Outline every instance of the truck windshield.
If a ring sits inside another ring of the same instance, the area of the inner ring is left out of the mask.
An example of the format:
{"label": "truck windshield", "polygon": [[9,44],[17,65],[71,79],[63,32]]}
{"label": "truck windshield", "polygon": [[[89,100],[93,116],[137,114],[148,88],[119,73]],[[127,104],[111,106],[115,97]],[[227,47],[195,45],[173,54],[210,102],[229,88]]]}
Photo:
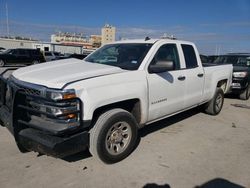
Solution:
{"label": "truck windshield", "polygon": [[250,66],[250,57],[246,56],[236,56],[230,55],[228,56],[219,56],[214,62],[214,63],[219,64],[233,64],[235,66]]}
{"label": "truck windshield", "polygon": [[144,58],[152,46],[152,44],[144,43],[142,44],[128,43],[126,44],[114,44],[106,45],[102,47],[86,58],[85,61],[93,63],[103,64],[113,66],[119,67],[123,69],[130,70],[137,70],[139,67]]}

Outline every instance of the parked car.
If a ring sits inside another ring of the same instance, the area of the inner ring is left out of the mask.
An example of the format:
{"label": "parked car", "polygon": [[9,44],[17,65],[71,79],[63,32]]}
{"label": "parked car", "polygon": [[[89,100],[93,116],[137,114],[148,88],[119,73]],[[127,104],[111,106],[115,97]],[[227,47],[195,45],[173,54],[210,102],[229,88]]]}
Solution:
{"label": "parked car", "polygon": [[83,60],[67,59],[55,61],[53,66],[49,63],[21,68],[13,72],[9,78],[6,87],[1,90],[1,96],[0,119],[14,136],[17,145],[22,152],[33,151],[59,157],[73,154],[88,148],[93,156],[106,163],[115,163],[127,157],[134,149],[138,136],[138,129],[144,126],[200,105],[204,105],[205,112],[212,115],[218,115],[223,108],[224,95],[230,88],[232,76],[232,65],[220,65],[204,67],[201,62],[196,46],[190,42],[166,39],[153,40],[148,39],[142,40],[121,41],[105,45],[100,48]]}
{"label": "parked car", "polygon": [[240,98],[244,100],[248,100],[250,96],[250,53],[230,53],[232,54],[223,55],[219,56],[214,62],[214,63],[219,64],[232,64],[233,66],[233,79],[231,88],[231,92],[239,95]]}
{"label": "parked car", "polygon": [[9,49],[0,54],[0,67],[2,67],[8,65],[28,65],[41,63],[46,61],[45,60],[44,57],[40,51],[41,50],[35,49]]}
{"label": "parked car", "polygon": [[56,60],[61,59],[61,55],[62,57],[61,53],[58,52],[46,51],[45,50],[44,55],[46,62],[52,61]]}
{"label": "parked car", "polygon": [[79,54],[73,53],[75,54],[72,54],[68,57],[70,58],[74,58],[83,60],[86,56],[87,58],[87,55],[85,54]]}
{"label": "parked car", "polygon": [[79,54],[73,53],[75,54],[64,54],[64,56],[61,56],[60,59],[63,59],[74,58],[82,60],[86,57],[88,56],[84,54]]}

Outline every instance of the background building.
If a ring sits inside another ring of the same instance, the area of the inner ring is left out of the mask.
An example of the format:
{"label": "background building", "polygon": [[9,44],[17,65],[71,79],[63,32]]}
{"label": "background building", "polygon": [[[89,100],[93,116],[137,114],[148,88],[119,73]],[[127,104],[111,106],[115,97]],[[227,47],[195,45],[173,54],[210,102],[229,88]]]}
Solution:
{"label": "background building", "polygon": [[99,35],[92,35],[89,37],[83,35],[83,33],[78,34],[74,33],[66,33],[58,32],[60,33],[52,34],[51,37],[51,43],[67,45],[74,46],[74,45],[78,46],[82,46],[84,48],[88,49],[99,48],[101,45],[101,36]]}
{"label": "background building", "polygon": [[21,48],[32,48],[33,44],[38,41],[34,40],[25,40],[21,39],[9,38],[0,38],[0,47],[2,47],[6,49]]}
{"label": "background building", "polygon": [[102,45],[112,42],[116,41],[115,40],[116,30],[116,28],[108,24],[106,24],[102,29]]}
{"label": "background building", "polygon": [[91,35],[90,38],[89,42],[92,44],[93,48],[99,48],[101,45],[102,40],[102,36],[100,35]]}
{"label": "background building", "polygon": [[65,43],[69,42],[72,43],[72,42],[79,43],[84,43],[88,42],[88,41],[87,37],[84,37],[83,33],[75,34],[77,33],[72,33],[64,32],[66,33],[61,32],[57,32],[59,33],[53,34],[51,36],[51,43]]}
{"label": "background building", "polygon": [[11,38],[13,39],[7,38],[0,38],[0,47],[2,47],[6,49],[25,48],[35,49],[39,49],[42,51],[56,51],[62,53],[62,54],[67,53],[75,53],[80,54],[84,53],[84,49],[83,49],[82,45],[67,45],[56,43],[43,42],[35,40],[25,40],[17,39]]}
{"label": "background building", "polygon": [[29,38],[17,37],[0,37],[0,47],[2,47],[6,49],[21,48],[30,48],[39,49],[42,51],[57,51],[63,53],[85,53],[87,54],[94,51],[102,45],[115,41],[116,28],[108,24],[106,24],[102,29],[101,31],[102,35],[94,35],[86,36],[85,37],[83,33],[75,34],[77,33],[60,32],[51,35],[51,42],[43,42]]}

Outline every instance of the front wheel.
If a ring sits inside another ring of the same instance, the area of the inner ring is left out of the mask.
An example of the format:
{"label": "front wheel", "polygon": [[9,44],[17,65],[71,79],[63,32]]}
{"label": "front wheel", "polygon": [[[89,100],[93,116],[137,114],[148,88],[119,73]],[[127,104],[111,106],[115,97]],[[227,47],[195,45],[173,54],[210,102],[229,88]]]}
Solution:
{"label": "front wheel", "polygon": [[215,92],[214,97],[207,103],[205,111],[206,113],[211,115],[215,115],[219,114],[223,106],[224,100],[224,93],[222,89],[221,88],[217,88]]}
{"label": "front wheel", "polygon": [[90,132],[90,142],[89,149],[91,154],[99,159],[105,163],[109,164],[118,162],[122,160],[128,156],[133,150],[135,146],[137,138],[137,123],[135,119],[129,112],[122,109],[113,109],[106,112],[99,116],[94,126]]}
{"label": "front wheel", "polygon": [[248,87],[239,95],[240,99],[244,100],[248,100],[250,96],[250,84],[248,84]]}

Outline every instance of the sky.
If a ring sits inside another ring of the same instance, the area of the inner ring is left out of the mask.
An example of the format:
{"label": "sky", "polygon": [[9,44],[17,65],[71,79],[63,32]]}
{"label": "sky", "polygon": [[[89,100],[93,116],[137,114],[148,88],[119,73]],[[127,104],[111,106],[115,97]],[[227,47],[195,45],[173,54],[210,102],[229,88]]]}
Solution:
{"label": "sky", "polygon": [[15,37],[15,35],[33,38],[44,41],[50,41],[50,35],[58,31],[83,33],[86,35],[101,33],[101,28],[107,23],[116,27],[116,38],[127,38],[131,39],[138,38],[144,38],[148,36],[152,38],[159,38],[165,33],[173,35],[179,39],[191,41],[196,43],[201,53],[209,55],[226,53],[231,52],[250,52],[250,0],[150,0],[84,0],[52,0],[27,0],[23,1],[17,0],[0,0],[0,36],[7,35],[6,18],[6,3],[8,7],[9,27],[10,35]]}

